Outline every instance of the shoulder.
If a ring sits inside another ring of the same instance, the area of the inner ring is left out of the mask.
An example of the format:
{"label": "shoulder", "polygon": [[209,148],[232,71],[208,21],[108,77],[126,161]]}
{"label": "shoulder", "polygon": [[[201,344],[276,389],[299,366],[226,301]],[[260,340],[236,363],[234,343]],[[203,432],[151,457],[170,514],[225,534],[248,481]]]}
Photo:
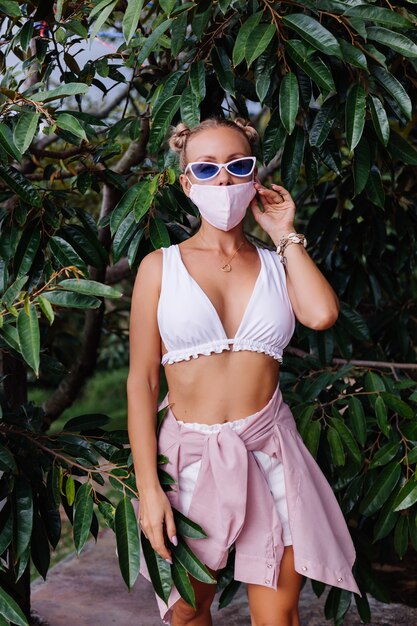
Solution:
{"label": "shoulder", "polygon": [[139,265],[135,280],[135,285],[136,289],[160,289],[162,277],[163,257],[163,249],[157,249],[145,255]]}

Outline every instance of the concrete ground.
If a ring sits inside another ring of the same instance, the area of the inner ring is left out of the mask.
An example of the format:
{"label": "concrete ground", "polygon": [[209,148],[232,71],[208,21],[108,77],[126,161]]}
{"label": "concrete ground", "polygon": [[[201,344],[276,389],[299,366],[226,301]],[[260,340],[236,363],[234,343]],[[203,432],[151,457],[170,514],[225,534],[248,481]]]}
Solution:
{"label": "concrete ground", "polygon": [[[151,585],[140,575],[134,587],[129,593],[120,574],[115,550],[115,537],[112,531],[106,530],[100,534],[97,544],[89,542],[79,557],[71,556],[63,560],[50,571],[46,583],[42,579],[33,583],[32,590],[32,607],[35,613],[51,626],[162,626],[155,598]],[[397,604],[388,605],[379,603],[371,599],[372,619],[371,624],[375,626],[417,626],[417,610]],[[230,606],[217,612],[217,601],[213,603],[213,626],[250,626],[245,587],[244,584]],[[325,598],[317,599],[308,583],[301,594],[300,607],[301,626],[320,626],[333,624],[325,620],[323,610]],[[358,626],[362,623],[357,615],[355,608],[351,608],[343,626]]]}

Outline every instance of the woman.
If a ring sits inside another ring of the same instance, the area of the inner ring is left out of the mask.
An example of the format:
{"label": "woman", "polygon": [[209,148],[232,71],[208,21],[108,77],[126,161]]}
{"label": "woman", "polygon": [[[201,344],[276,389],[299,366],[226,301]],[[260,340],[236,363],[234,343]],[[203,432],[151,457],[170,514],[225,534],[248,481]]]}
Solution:
{"label": "woman", "polygon": [[[236,548],[235,579],[246,582],[252,626],[298,626],[298,595],[303,574],[358,593],[351,571],[355,551],[333,492],[296,431],[293,418],[281,395],[278,382],[282,352],[294,332],[295,317],[307,327],[320,330],[331,327],[338,317],[339,305],[337,295],[306,252],[304,235],[294,236],[295,205],[288,191],[275,184],[270,190],[257,182],[252,146],[257,132],[243,120],[208,119],[191,130],[181,123],[174,131],[169,144],[180,156],[182,190],[199,208],[202,226],[185,242],[149,253],[140,264],[133,292],[130,330],[131,358],[128,382],[128,427],[140,500],[140,527],[160,556],[170,562],[177,540],[171,505],[204,527],[208,538],[186,541],[213,574],[225,564],[232,543]],[[216,586],[193,580],[197,610],[183,600],[174,586],[167,606],[157,597],[162,619],[173,626],[210,626],[210,609]],[[255,219],[277,246],[277,252],[255,247],[244,236],[243,219],[249,204]],[[155,432],[161,355],[170,392],[158,408],[170,404],[157,439]],[[157,451],[170,459],[167,471],[177,480],[178,488],[165,494],[158,481],[156,461]],[[148,575],[142,558],[141,573]]]}

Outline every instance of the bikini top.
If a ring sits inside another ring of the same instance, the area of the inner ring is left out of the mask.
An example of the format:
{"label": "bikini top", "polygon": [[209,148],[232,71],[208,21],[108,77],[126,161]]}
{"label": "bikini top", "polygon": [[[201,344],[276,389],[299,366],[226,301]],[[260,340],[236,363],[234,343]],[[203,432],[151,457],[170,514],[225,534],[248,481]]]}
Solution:
{"label": "bikini top", "polygon": [[237,351],[247,350],[267,354],[282,363],[282,353],[292,337],[295,326],[295,317],[287,291],[285,271],[276,252],[257,247],[261,263],[261,268],[243,316],[234,338],[228,338],[216,309],[204,291],[190,274],[183,262],[178,244],[163,248],[163,264],[161,288],[157,311],[157,318],[160,335],[167,350],[160,361],[163,365],[170,364],[228,350]]}

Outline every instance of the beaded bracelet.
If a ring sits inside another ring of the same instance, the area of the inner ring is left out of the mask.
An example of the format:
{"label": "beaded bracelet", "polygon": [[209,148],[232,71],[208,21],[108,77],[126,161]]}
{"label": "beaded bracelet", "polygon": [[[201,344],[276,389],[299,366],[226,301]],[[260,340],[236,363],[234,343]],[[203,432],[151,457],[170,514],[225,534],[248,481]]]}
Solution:
{"label": "beaded bracelet", "polygon": [[284,256],[284,252],[287,246],[293,243],[298,244],[302,243],[305,249],[307,245],[307,241],[305,235],[298,233],[292,232],[288,234],[281,237],[279,244],[276,250],[282,264],[286,265],[287,261],[286,257]]}

